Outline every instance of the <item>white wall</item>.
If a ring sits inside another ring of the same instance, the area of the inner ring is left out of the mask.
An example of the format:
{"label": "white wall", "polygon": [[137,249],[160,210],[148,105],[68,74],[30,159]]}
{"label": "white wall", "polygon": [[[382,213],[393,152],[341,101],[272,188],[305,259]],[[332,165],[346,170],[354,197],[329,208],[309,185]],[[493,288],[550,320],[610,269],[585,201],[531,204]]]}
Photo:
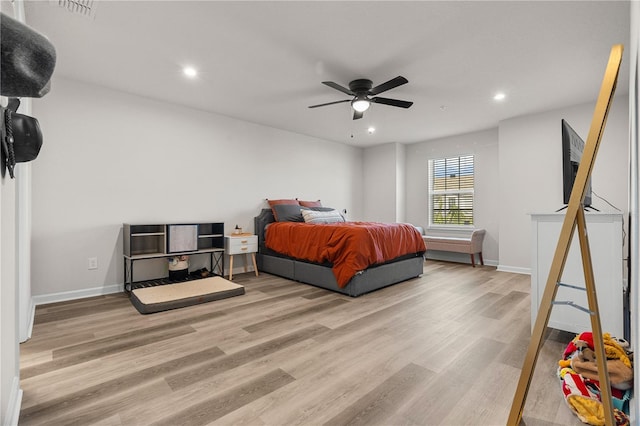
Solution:
{"label": "white wall", "polygon": [[406,194],[405,187],[405,146],[397,143],[389,143],[364,149],[364,184],[364,214],[362,220],[382,222],[405,222],[405,198]]}
{"label": "white wall", "polygon": [[[123,282],[122,223],[146,223],[224,221],[228,232],[237,224],[249,231],[253,230],[253,219],[266,204],[265,198],[321,199],[324,205],[348,210],[350,217],[362,216],[362,153],[361,149],[249,123],[205,112],[162,103],[120,92],[54,77],[51,93],[33,105],[33,113],[39,119],[44,135],[44,144],[39,157],[33,164],[32,294],[39,302],[50,300],[53,293],[58,298],[82,297],[88,291],[113,291]],[[99,269],[87,270],[88,257],[97,257]],[[164,262],[159,261],[157,267],[165,267]]]}
{"label": "white wall", "polygon": [[364,208],[362,220],[370,221],[389,222],[396,222],[396,151],[395,144],[385,144],[364,149],[363,158],[363,178],[364,182],[363,195]]}
{"label": "white wall", "polygon": [[[499,203],[498,182],[498,133],[497,128],[483,131],[466,134],[409,145],[406,148],[406,221],[428,229],[428,159],[470,154],[474,154],[475,174],[475,194],[474,227],[486,229],[483,252],[483,257],[486,263],[495,265],[498,261],[498,242],[499,226],[497,214],[497,207]],[[468,262],[468,256],[457,256],[453,254],[447,258],[458,259]]]}
{"label": "white wall", "polygon": [[406,145],[397,143],[395,143],[396,153],[396,222],[406,222]]}
{"label": "white wall", "polygon": [[[551,212],[563,207],[561,152],[561,119],[565,118],[582,138],[586,141],[595,105],[595,101],[586,104],[505,120],[499,123],[499,153],[498,157],[500,208],[495,211],[500,223],[499,244],[499,268],[505,270],[530,272],[530,238],[531,222],[529,214]],[[629,157],[628,152],[628,96],[618,95],[614,99],[592,174],[592,190],[622,211],[627,218],[628,176]],[[617,211],[594,195],[592,205],[602,211],[613,212]],[[599,87],[594,87],[594,93],[598,93]]]}

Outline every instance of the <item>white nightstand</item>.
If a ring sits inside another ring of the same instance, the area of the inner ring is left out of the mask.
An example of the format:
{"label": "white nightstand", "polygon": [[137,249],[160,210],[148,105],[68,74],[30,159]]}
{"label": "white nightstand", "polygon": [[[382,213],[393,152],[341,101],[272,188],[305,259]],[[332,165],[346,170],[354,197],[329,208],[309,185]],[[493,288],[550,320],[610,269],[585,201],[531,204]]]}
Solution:
{"label": "white nightstand", "polygon": [[248,234],[240,234],[238,235],[229,235],[225,237],[225,251],[227,255],[229,255],[230,262],[229,269],[229,280],[232,280],[233,272],[233,263],[234,255],[241,254],[245,254],[245,262],[244,266],[245,272],[248,272],[248,254],[251,254],[255,275],[258,276],[258,271],[255,254],[257,251],[258,244],[256,235]]}

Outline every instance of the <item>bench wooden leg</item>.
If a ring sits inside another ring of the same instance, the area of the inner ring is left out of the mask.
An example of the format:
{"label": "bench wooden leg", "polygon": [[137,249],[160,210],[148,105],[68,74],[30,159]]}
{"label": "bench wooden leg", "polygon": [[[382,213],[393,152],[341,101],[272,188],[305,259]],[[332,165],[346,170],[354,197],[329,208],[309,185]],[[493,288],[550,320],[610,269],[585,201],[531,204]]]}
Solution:
{"label": "bench wooden leg", "polygon": [[474,268],[475,266],[475,260],[473,252],[471,255],[470,253],[471,259],[471,263]]}

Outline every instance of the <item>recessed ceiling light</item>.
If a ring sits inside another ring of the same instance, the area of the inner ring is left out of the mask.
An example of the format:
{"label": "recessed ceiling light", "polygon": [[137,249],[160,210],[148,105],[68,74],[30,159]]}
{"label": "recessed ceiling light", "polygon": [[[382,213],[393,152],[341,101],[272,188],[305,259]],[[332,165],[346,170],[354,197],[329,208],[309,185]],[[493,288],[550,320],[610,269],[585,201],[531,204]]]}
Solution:
{"label": "recessed ceiling light", "polygon": [[373,134],[374,133],[376,129],[373,127],[369,127],[368,129],[368,133],[371,134]]}
{"label": "recessed ceiling light", "polygon": [[196,77],[197,75],[197,70],[194,68],[189,66],[183,68],[183,72],[187,77],[192,78]]}
{"label": "recessed ceiling light", "polygon": [[449,108],[445,105],[442,105],[438,108],[442,111],[444,111],[448,109]]}
{"label": "recessed ceiling light", "polygon": [[505,93],[499,92],[495,94],[493,98],[494,100],[499,101],[504,100],[506,97]]}

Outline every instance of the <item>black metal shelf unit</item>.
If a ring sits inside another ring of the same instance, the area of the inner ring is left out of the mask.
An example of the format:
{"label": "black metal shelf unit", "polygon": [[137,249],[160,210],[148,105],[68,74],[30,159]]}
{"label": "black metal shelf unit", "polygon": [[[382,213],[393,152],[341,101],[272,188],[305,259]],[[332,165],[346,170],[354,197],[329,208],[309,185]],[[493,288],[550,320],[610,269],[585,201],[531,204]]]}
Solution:
{"label": "black metal shelf unit", "polygon": [[[136,261],[171,257],[183,255],[210,255],[210,274],[222,276],[224,272],[224,222],[210,222],[208,223],[171,224],[123,224],[124,291],[128,293],[137,288],[176,283],[166,277],[160,277],[156,279],[134,282],[134,265]],[[199,274],[189,274],[188,280],[197,279]]]}

